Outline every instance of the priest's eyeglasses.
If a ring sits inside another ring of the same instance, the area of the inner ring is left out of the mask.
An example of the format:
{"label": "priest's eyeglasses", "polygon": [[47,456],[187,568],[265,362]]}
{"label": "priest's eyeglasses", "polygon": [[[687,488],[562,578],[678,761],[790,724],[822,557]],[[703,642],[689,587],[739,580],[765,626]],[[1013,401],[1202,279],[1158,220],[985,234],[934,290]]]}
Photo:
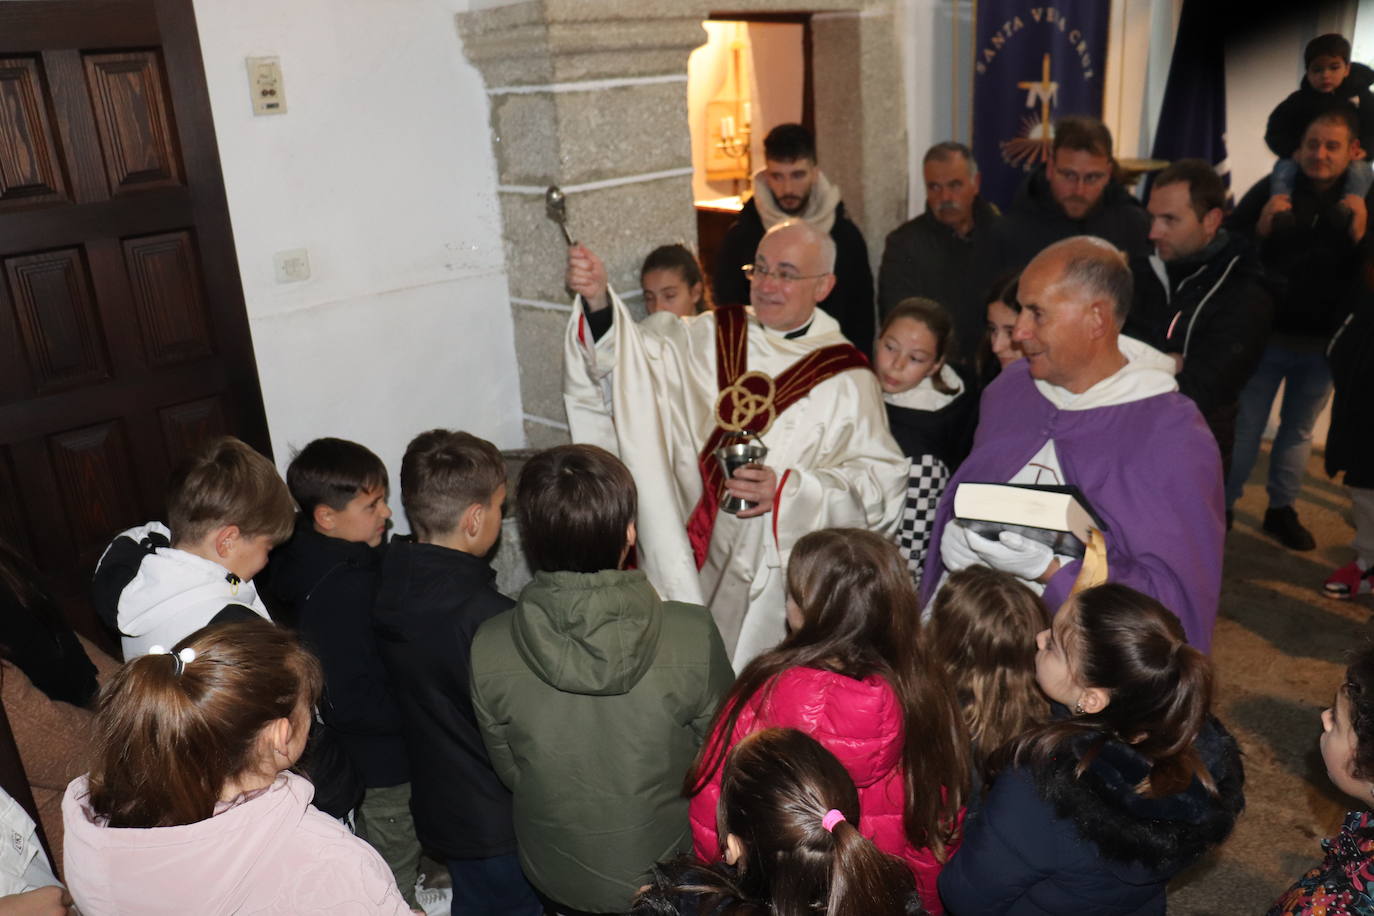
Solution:
{"label": "priest's eyeglasses", "polygon": [[787,284],[803,280],[814,279],[827,276],[829,272],[825,272],[809,275],[803,275],[796,273],[795,269],[784,266],[777,269],[771,269],[764,265],[755,263],[745,265],[741,268],[749,282],[761,282],[770,277],[775,278],[779,283]]}

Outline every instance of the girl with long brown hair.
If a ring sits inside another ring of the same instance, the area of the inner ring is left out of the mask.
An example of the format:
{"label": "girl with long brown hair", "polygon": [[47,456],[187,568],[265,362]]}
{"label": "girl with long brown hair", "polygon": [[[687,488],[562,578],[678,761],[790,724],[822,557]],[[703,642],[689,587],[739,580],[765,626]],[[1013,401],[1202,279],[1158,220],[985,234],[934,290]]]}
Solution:
{"label": "girl with long brown hair", "polygon": [[789,636],[779,646],[755,659],[742,673],[716,713],[708,738],[686,778],[696,855],[711,863],[724,852],[715,824],[722,765],[731,747],[753,732],[767,727],[794,727],[812,736],[843,763],[858,788],[862,816],[858,829],[883,851],[901,858],[913,870],[923,904],[933,913],[943,912],[933,883],[941,867],[957,844],[968,782],[968,742],[956,703],[941,671],[928,662],[918,642],[918,608],[914,589],[897,548],[878,534],[858,529],[829,529],[805,535],[793,548],[787,574]]}
{"label": "girl with long brown hair", "polygon": [[922,638],[931,659],[944,667],[962,709],[970,740],[973,772],[970,818],[976,802],[1003,764],[1008,743],[1048,718],[1049,706],[1035,682],[1036,635],[1050,626],[1050,617],[1041,599],[1013,575],[983,566],[973,566],[950,575],[932,603],[929,618],[924,622]]}
{"label": "girl with long brown hair", "polygon": [[201,628],[167,651],[160,647],[123,665],[102,694],[94,723],[95,749],[90,773],[71,782],[63,802],[67,877],[72,895],[85,916],[113,913],[167,914],[251,912],[269,914],[359,913],[410,914],[383,859],[342,824],[311,807],[312,785],[290,770],[302,754],[322,680],[319,663],[290,632],[257,619]]}
{"label": "girl with long brown hair", "polygon": [[911,872],[898,860],[882,852],[857,829],[860,811],[858,792],[843,765],[816,741],[798,730],[775,728],[753,733],[734,747],[724,765],[717,828],[725,840],[725,864],[706,868],[688,857],[655,869],[653,882],[635,899],[631,916],[674,916],[680,914],[811,916],[911,916],[921,912]]}
{"label": "girl with long brown hair", "polygon": [[1243,805],[1243,769],[1236,743],[1211,713],[1212,667],[1207,657],[1187,643],[1179,620],[1156,600],[1118,583],[1083,590],[1061,607],[1051,627],[1037,635],[1036,681],[1061,714],[1017,740],[1010,765],[998,778],[959,850],[938,880],[940,892],[951,914],[1093,913],[1102,916],[1164,912],[1166,882],[1228,836]]}

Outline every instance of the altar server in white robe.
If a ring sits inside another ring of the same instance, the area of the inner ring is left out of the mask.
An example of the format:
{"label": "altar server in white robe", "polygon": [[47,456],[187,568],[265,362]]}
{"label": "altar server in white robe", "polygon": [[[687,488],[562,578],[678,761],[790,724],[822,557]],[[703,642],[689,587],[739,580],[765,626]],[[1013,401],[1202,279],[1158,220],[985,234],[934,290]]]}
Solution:
{"label": "altar server in white robe", "polygon": [[[815,306],[833,288],[834,244],[803,222],[786,221],[773,227],[760,242],[751,273],[751,308],[710,312],[686,319],[660,312],[637,324],[608,285],[603,263],[583,245],[570,246],[567,282],[577,295],[565,346],[565,399],[573,441],[597,444],[617,454],[630,467],[639,491],[637,563],[664,598],[703,604],[710,608],[737,671],[786,636],[785,566],[793,544],[806,533],[826,527],[860,527],[892,536],[904,506],[909,464],[888,431],[879,382],[830,316]],[[702,483],[714,461],[701,455],[708,444],[734,429],[758,433],[768,451],[761,467],[740,468],[715,491]],[[758,504],[733,516],[715,505],[726,493]]]}

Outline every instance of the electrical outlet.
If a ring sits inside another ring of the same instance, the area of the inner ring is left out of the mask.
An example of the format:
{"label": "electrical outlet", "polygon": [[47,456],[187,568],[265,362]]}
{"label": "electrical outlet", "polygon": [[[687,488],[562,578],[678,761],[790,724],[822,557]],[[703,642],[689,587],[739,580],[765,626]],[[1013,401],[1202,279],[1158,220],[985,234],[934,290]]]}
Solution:
{"label": "electrical outlet", "polygon": [[311,274],[308,250],[303,248],[277,252],[274,256],[274,263],[276,282],[282,284],[304,281],[309,279]]}
{"label": "electrical outlet", "polygon": [[279,58],[274,57],[250,57],[246,59],[253,111],[255,115],[282,114],[286,112],[286,102]]}

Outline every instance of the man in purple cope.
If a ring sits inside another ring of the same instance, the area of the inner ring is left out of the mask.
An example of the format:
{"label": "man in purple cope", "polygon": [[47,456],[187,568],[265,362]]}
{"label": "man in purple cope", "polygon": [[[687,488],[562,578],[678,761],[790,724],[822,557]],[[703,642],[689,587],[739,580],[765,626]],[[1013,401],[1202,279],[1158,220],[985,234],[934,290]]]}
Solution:
{"label": "man in purple cope", "polygon": [[941,547],[929,553],[923,579],[923,603],[931,598],[948,572],[979,564],[1008,571],[1042,594],[1053,612],[1065,601],[1079,571],[1080,561],[1054,554],[1049,547],[1004,531],[999,540],[985,539],[953,521],[953,497],[961,481],[1076,485],[1107,527],[1108,578],[1156,598],[1180,618],[1191,645],[1209,652],[1220,592],[1224,531],[1224,497],[1218,448],[1194,402],[1177,391],[1172,358],[1119,332],[1130,306],[1132,278],[1122,253],[1101,239],[1079,235],[1041,251],[1020,276],[1017,299],[1023,304],[1013,335],[1026,357],[1007,367],[985,391],[973,449],[951,481],[938,508],[931,543]]}

